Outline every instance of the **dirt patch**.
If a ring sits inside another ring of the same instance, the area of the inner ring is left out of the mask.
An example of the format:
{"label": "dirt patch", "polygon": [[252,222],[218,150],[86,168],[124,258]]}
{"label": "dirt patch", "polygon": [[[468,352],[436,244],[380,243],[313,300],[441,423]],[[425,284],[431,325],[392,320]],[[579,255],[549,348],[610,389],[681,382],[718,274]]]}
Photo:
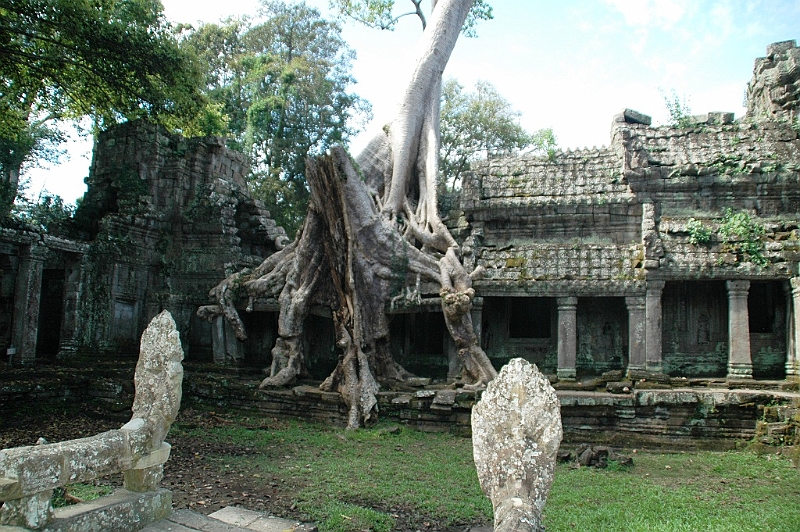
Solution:
{"label": "dirt patch", "polygon": [[[210,442],[193,437],[176,434],[168,438],[173,447],[170,459],[165,466],[165,474],[162,486],[173,491],[174,508],[189,508],[204,513],[210,513],[226,506],[242,506],[252,510],[267,512],[280,517],[293,518],[296,489],[283,479],[265,478],[244,469],[227,468],[220,464],[222,456],[247,456],[253,453],[253,449],[243,444],[232,443]],[[179,421],[186,427],[211,428],[232,424],[222,416],[188,409],[181,411]]]}

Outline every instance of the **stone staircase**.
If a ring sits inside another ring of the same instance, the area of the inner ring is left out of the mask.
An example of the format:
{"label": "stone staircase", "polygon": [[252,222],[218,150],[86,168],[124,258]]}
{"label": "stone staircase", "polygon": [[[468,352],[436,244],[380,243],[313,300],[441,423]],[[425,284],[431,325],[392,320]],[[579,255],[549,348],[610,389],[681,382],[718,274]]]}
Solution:
{"label": "stone staircase", "polygon": [[173,511],[170,516],[143,529],[142,532],[253,532],[317,532],[316,526],[301,523],[297,521],[268,516],[262,513],[236,507],[228,506],[207,516],[187,509]]}

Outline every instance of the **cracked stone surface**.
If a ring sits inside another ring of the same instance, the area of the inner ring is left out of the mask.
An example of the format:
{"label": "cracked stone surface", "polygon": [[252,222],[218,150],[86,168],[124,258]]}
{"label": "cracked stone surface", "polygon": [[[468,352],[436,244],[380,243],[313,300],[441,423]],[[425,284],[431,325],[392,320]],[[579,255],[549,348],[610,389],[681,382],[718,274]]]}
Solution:
{"label": "cracked stone surface", "polygon": [[473,410],[472,421],[474,459],[481,487],[491,500],[494,508],[494,525],[496,531],[543,531],[542,512],[554,478],[557,452],[562,438],[562,428],[559,402],[554,390],[545,376],[533,365],[520,358],[510,361],[490,384]]}

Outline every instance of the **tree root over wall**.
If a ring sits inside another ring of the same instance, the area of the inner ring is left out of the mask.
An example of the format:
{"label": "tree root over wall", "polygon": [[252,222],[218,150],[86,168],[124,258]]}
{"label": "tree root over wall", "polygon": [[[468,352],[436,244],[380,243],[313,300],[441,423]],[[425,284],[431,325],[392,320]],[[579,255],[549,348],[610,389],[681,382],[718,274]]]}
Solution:
{"label": "tree root over wall", "polygon": [[217,304],[200,308],[199,315],[208,318],[224,315],[241,341],[247,334],[234,304],[241,298],[279,297],[280,309],[278,332],[270,375],[260,386],[284,386],[306,373],[301,346],[303,324],[313,304],[331,308],[340,356],[333,373],[320,385],[325,391],[339,391],[350,408],[349,427],[357,427],[376,420],[378,382],[405,379],[411,375],[390,356],[387,307],[402,299],[419,302],[421,282],[439,287],[444,317],[463,366],[462,385],[473,389],[483,387],[497,375],[475,336],[470,313],[474,292],[471,281],[483,271],[467,272],[459,259],[459,248],[437,212],[438,122],[442,74],[473,0],[439,0],[418,47],[418,62],[401,101],[395,121],[373,139],[357,159],[357,166],[342,148],[332,148],[328,154],[307,162],[306,177],[312,194],[305,224],[294,243],[272,256],[253,271],[234,274],[210,291]]}

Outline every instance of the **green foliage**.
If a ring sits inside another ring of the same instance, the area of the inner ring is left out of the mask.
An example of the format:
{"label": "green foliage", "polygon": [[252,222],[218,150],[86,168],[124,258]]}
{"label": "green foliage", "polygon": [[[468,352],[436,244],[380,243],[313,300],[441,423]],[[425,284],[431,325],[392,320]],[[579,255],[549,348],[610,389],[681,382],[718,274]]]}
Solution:
{"label": "green foliage", "polygon": [[[265,431],[230,425],[211,429],[174,426],[172,434],[179,433],[229,445],[237,442],[253,450],[245,456],[214,457],[214,463],[226,470],[241,471],[251,477],[255,474],[267,485],[271,478],[291,479],[297,487],[295,502],[304,519],[318,523],[322,532],[357,532],[363,530],[390,530],[394,521],[391,510],[399,507],[410,513],[434,517],[442,527],[489,521],[491,517],[491,504],[480,489],[472,458],[471,440],[446,434],[429,434],[406,428],[391,431],[384,425],[357,431],[347,431],[327,426],[298,422],[281,422],[279,426],[271,426]],[[415,526],[423,527],[421,520]]]}
{"label": "green foliage", "polygon": [[[416,16],[420,21],[424,30],[427,24],[427,18],[422,8],[423,0],[408,0],[413,7],[413,11],[402,10],[399,14],[395,9],[395,0],[330,0],[330,7],[339,12],[342,16],[352,19],[369,27],[384,30],[394,30],[401,19],[408,16]],[[484,0],[475,0],[462,29],[462,33],[468,37],[477,37],[476,26],[482,20],[493,20],[492,7]],[[408,6],[408,3],[403,2],[403,5]]]}
{"label": "green foliage", "polygon": [[[765,250],[764,240],[766,232],[764,225],[755,220],[746,212],[735,212],[730,208],[726,208],[722,218],[718,220],[718,241],[722,244],[721,251],[734,254],[739,261],[748,261],[762,267],[766,266],[769,262],[764,254]],[[686,225],[690,243],[694,245],[709,245],[715,236],[713,230],[695,218],[689,218]]]}
{"label": "green foliage", "polygon": [[570,469],[566,466],[558,466],[553,487],[545,509],[545,522],[548,530],[559,531],[571,530],[621,532],[656,531],[669,532],[707,530],[723,532],[793,531],[800,516],[800,506],[784,504],[786,500],[795,500],[800,494],[800,474],[789,460],[743,452],[729,453],[700,452],[667,454],[636,453],[633,468],[622,472],[584,468]]}
{"label": "green foliage", "polygon": [[63,199],[57,195],[45,194],[40,197],[38,202],[33,202],[24,197],[18,198],[11,212],[9,221],[11,225],[21,225],[31,227],[37,230],[49,233],[55,233],[64,228],[74,213],[75,209],[73,205],[64,203]]}
{"label": "green foliage", "polygon": [[544,156],[551,162],[555,161],[557,149],[557,140],[553,131],[552,128],[545,128],[534,132],[531,136],[531,141],[528,147],[530,153],[535,155]]}
{"label": "green foliage", "polygon": [[191,57],[181,50],[162,14],[162,4],[156,0],[95,0],[91,2],[71,0],[0,0],[0,158],[1,178],[15,186],[23,164],[52,154],[51,147],[62,139],[52,124],[90,116],[99,127],[139,116],[158,120],[183,116],[189,123],[204,105],[200,91],[200,73]]}
{"label": "green foliage", "polygon": [[54,492],[52,502],[54,508],[58,508],[76,504],[76,499],[82,501],[91,501],[110,494],[115,490],[112,486],[95,483],[78,483],[65,486],[64,488],[57,488]]}
{"label": "green foliage", "polygon": [[253,171],[250,190],[256,198],[263,200],[275,219],[292,237],[304,219],[309,195],[304,175],[306,157],[320,154],[335,144],[345,144],[360,128],[360,119],[369,117],[369,104],[348,90],[355,83],[350,72],[354,53],[343,40],[339,26],[322,18],[319,12],[303,3],[289,4],[274,0],[262,0],[263,22],[254,23],[247,19],[229,19],[220,24],[205,24],[196,29],[184,29],[183,46],[196,54],[206,70],[206,93],[218,114],[210,113],[208,121],[213,125],[226,125],[230,146],[249,155]]}
{"label": "green foliage", "polygon": [[439,172],[440,188],[443,192],[457,190],[460,186],[460,173],[467,170],[471,162],[491,156],[503,155],[532,146],[535,153],[552,157],[555,152],[556,140],[551,129],[543,129],[531,135],[518,124],[519,112],[514,110],[511,105],[490,83],[483,81],[477,82],[475,92],[465,92],[463,86],[455,80],[451,79],[443,83],[440,128],[441,139]]}
{"label": "green foliage", "polygon": [[719,233],[722,239],[723,249],[736,255],[743,260],[752,262],[762,267],[767,265],[768,261],[764,254],[765,249],[764,238],[766,231],[764,226],[745,212],[735,212],[728,207],[725,212],[720,224]]}
{"label": "green foliage", "polygon": [[354,532],[368,530],[374,532],[389,532],[393,527],[395,520],[388,514],[360,506],[330,499],[319,501],[304,501],[298,505],[298,510],[310,516],[319,516],[317,521],[320,529],[327,532]]}
{"label": "green foliage", "polygon": [[687,230],[689,233],[689,242],[694,245],[706,245],[710,243],[712,238],[713,233],[712,229],[706,226],[700,221],[694,218],[690,218],[687,222]]}
{"label": "green foliage", "polygon": [[670,119],[669,125],[673,127],[682,128],[690,127],[692,125],[691,114],[691,110],[686,96],[679,97],[673,89],[670,95],[662,94]]}

